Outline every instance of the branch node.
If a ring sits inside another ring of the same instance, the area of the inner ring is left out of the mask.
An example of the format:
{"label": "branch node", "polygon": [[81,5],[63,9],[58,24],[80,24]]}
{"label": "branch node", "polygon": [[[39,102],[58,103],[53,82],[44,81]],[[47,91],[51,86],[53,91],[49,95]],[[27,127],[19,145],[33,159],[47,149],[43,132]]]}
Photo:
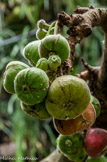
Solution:
{"label": "branch node", "polygon": [[92,9],[96,8],[92,5],[88,8]]}
{"label": "branch node", "polygon": [[82,27],[83,33],[85,37],[88,37],[92,32],[92,30],[90,26],[86,24],[83,24]]}
{"label": "branch node", "polygon": [[90,10],[90,9],[94,9],[95,8],[91,5],[88,9],[88,7],[83,7],[77,6],[77,8],[74,12],[74,13],[79,14],[83,14]]}
{"label": "branch node", "polygon": [[75,75],[79,78],[81,78],[85,80],[89,80],[90,76],[90,74],[88,70],[84,71],[79,74],[77,74]]}
{"label": "branch node", "polygon": [[84,58],[81,58],[81,61],[86,69],[91,72],[95,71],[94,70],[94,67],[90,66],[85,60]]}
{"label": "branch node", "polygon": [[86,79],[89,80],[90,82],[94,82],[96,80],[94,79],[98,77],[98,74],[100,67],[94,67],[85,62],[84,58],[81,58],[81,60],[84,66],[87,70],[83,72],[82,72],[79,74],[77,75],[82,78],[86,78],[85,81]]}

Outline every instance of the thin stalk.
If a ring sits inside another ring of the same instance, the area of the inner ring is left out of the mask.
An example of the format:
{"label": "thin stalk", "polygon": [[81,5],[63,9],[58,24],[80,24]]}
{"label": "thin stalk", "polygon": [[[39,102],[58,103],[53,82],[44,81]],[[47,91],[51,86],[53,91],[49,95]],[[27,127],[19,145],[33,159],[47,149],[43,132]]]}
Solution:
{"label": "thin stalk", "polygon": [[58,32],[58,21],[56,21],[54,30],[54,34],[55,36]]}
{"label": "thin stalk", "polygon": [[53,27],[55,26],[56,22],[55,20],[50,26],[48,31],[47,34],[48,36],[50,34]]}

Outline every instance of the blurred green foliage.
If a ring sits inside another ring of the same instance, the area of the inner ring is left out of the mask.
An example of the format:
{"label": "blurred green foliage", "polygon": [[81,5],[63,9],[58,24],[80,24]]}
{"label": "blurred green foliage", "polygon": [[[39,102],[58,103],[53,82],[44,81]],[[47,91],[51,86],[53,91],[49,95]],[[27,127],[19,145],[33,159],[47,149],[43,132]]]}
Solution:
{"label": "blurred green foliage", "polygon": [[[73,13],[77,6],[90,7],[88,6],[93,5],[96,7],[107,7],[107,0],[95,0],[97,1],[91,0],[59,0],[61,1],[55,0],[1,0],[0,3],[0,63],[0,121],[0,144],[7,142],[15,141],[16,145],[16,157],[22,156],[35,157],[41,159],[48,155],[55,147],[56,143],[57,132],[53,128],[52,120],[42,121],[37,120],[25,114],[20,108],[20,103],[15,94],[11,95],[5,92],[2,85],[3,79],[3,73],[5,69],[6,64],[11,61],[15,60],[19,60],[28,63],[24,59],[22,55],[23,48],[27,43],[36,39],[35,35],[36,31],[36,24],[39,19],[45,19],[49,23],[57,19],[58,12],[64,11],[68,13]],[[100,63],[100,58],[102,53],[103,43],[103,33],[100,28],[94,28],[92,33],[88,38],[84,39],[81,43],[76,46],[75,58],[74,69],[74,74],[79,72],[84,69],[80,60],[81,57],[84,57],[86,61],[90,64],[97,67]],[[64,34],[66,37],[66,28],[64,28]],[[5,124],[7,120],[9,124]],[[7,137],[8,141],[4,138]],[[18,161],[22,160],[15,160]]]}

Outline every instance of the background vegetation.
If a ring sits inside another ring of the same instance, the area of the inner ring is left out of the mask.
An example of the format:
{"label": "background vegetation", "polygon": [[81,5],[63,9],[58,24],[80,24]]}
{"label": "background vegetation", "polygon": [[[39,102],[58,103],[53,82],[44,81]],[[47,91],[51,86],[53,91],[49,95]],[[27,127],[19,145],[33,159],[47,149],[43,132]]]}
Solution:
{"label": "background vegetation", "polygon": [[[58,134],[53,126],[52,120],[42,121],[36,119],[25,114],[20,108],[19,100],[18,100],[16,94],[10,95],[4,91],[2,84],[3,78],[3,73],[5,69],[6,64],[11,61],[15,60],[19,60],[27,63],[22,56],[22,52],[25,45],[31,41],[36,40],[36,35],[35,37],[36,29],[36,24],[39,19],[45,19],[49,23],[57,19],[58,12],[64,11],[70,13],[74,11],[78,5],[81,6],[88,7],[93,4],[96,7],[107,7],[107,0],[95,0],[97,1],[91,0],[59,0],[61,1],[55,0],[1,0],[0,3],[0,155],[12,156],[21,157],[21,156],[26,157],[37,157],[39,160],[45,157],[56,148],[56,138]],[[81,44],[76,46],[74,69],[73,74],[78,73],[83,69],[82,63],[79,58],[84,57],[86,61],[90,64],[95,66],[99,65],[102,51],[103,43],[103,33],[100,28],[93,28],[93,34],[86,39],[83,40]],[[20,161],[32,161],[30,160],[25,160],[16,158],[16,162]],[[66,29],[64,29],[63,33],[66,37]],[[8,148],[6,152],[6,144]],[[7,152],[10,148],[11,152]]]}

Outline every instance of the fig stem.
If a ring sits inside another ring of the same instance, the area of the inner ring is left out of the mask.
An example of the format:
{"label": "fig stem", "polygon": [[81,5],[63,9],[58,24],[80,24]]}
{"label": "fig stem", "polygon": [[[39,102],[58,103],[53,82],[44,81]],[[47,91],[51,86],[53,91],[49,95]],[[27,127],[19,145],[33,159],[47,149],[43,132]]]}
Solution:
{"label": "fig stem", "polygon": [[52,29],[55,25],[56,21],[54,21],[50,26],[48,31],[46,35],[49,35],[50,34]]}
{"label": "fig stem", "polygon": [[58,21],[56,21],[54,30],[54,34],[55,36],[58,32]]}

